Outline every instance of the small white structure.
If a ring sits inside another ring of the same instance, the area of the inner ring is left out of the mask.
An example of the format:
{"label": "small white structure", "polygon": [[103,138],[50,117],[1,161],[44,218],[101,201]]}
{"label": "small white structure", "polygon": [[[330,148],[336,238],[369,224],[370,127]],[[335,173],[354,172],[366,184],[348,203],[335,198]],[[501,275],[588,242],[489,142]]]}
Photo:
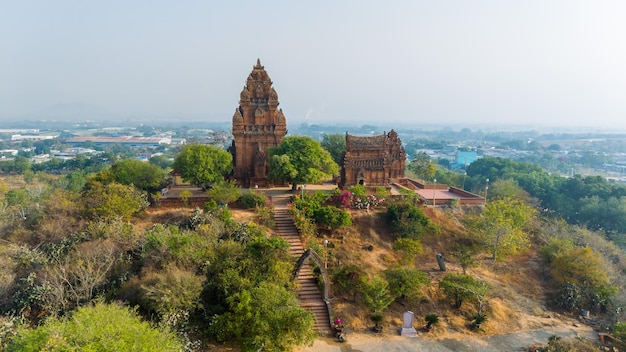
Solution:
{"label": "small white structure", "polygon": [[403,313],[403,325],[400,329],[400,334],[401,336],[410,337],[417,337],[417,332],[413,325],[414,321],[414,313],[410,311],[407,311]]}

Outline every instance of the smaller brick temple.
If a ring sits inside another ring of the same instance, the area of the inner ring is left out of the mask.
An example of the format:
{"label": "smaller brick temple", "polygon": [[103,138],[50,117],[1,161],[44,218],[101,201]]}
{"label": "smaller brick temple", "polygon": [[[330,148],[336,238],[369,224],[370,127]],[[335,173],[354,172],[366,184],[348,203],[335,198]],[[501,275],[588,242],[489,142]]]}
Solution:
{"label": "smaller brick temple", "polygon": [[369,136],[365,137],[357,136],[353,136],[346,133],[346,149],[341,167],[341,175],[340,188],[348,187],[360,184],[366,186],[386,186],[404,177],[404,172],[406,160],[406,153],[400,139],[395,131],[392,130],[388,133],[376,136]]}

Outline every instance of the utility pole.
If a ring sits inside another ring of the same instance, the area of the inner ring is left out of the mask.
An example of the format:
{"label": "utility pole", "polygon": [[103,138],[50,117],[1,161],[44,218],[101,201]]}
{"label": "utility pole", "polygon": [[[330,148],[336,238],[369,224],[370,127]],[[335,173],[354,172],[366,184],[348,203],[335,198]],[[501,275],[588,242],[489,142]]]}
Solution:
{"label": "utility pole", "polygon": [[485,194],[485,203],[487,203],[487,199],[489,186],[489,178],[486,179]]}

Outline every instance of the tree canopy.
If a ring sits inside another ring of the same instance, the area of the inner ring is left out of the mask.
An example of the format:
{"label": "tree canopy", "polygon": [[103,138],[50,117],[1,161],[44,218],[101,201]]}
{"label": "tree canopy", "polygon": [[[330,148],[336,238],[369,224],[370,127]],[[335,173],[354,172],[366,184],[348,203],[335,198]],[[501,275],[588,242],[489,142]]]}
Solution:
{"label": "tree canopy", "polygon": [[324,134],[322,137],[321,146],[330,153],[333,160],[340,166],[342,162],[342,156],[346,149],[346,137],[341,134]]}
{"label": "tree canopy", "polygon": [[297,184],[306,183],[316,183],[332,177],[338,174],[339,169],[337,164],[333,160],[329,152],[322,148],[321,144],[310,137],[300,136],[291,136],[283,139],[281,145],[277,147],[269,149],[270,159],[270,172],[268,176],[270,179],[290,182],[294,191]]}
{"label": "tree canopy", "polygon": [[613,295],[617,289],[611,282],[607,273],[608,269],[607,265],[599,253],[588,247],[576,246],[564,249],[551,261],[551,274],[559,288],[560,292],[556,298],[556,302],[560,307],[571,310],[578,309],[606,309]]}
{"label": "tree canopy", "polygon": [[447,297],[454,300],[456,308],[460,308],[464,301],[477,301],[479,304],[479,314],[485,297],[488,292],[489,288],[485,282],[476,279],[470,275],[455,273],[449,273],[451,274],[446,274],[439,284],[440,288]]}
{"label": "tree canopy", "polygon": [[147,322],[143,322],[135,313],[127,308],[113,304],[97,303],[93,306],[81,307],[68,318],[63,320],[55,318],[48,319],[44,324],[35,329],[22,328],[18,330],[17,334],[7,346],[7,351],[147,351],[183,351],[183,345],[174,333],[166,331],[161,331],[154,328]]}
{"label": "tree canopy", "polygon": [[435,175],[436,168],[430,157],[424,152],[420,152],[415,155],[410,161],[407,168],[415,174],[419,178],[425,180],[431,180]]}
{"label": "tree canopy", "polygon": [[232,170],[232,155],[224,150],[213,146],[198,144],[189,144],[184,146],[174,161],[173,169],[179,172],[184,181],[192,183],[196,185],[204,185],[215,182],[221,179]]}
{"label": "tree canopy", "polygon": [[98,217],[106,219],[117,217],[128,219],[146,208],[149,204],[147,200],[147,194],[137,189],[133,186],[120,184],[115,182],[107,184],[103,184],[97,181],[91,181],[85,187],[82,193],[85,210],[88,216],[94,218]]}
{"label": "tree canopy", "polygon": [[126,185],[132,185],[144,191],[151,192],[158,190],[162,187],[165,179],[164,171],[157,165],[135,159],[124,159],[113,164],[110,169],[110,173],[114,182]]}
{"label": "tree canopy", "polygon": [[514,254],[526,248],[530,245],[529,233],[526,229],[527,225],[536,214],[536,210],[517,199],[507,198],[489,202],[481,213],[476,213],[468,216],[465,221],[467,227],[472,230],[477,232],[482,240],[487,249],[491,251],[493,260],[499,258],[505,255]]}

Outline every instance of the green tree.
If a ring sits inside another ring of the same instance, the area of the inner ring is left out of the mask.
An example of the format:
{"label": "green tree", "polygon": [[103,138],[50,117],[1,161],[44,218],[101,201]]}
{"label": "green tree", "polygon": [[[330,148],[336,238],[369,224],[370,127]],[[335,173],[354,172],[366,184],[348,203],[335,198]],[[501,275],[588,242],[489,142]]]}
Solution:
{"label": "green tree", "polygon": [[161,168],[165,170],[171,168],[173,164],[173,160],[172,160],[168,157],[164,155],[153,155],[149,160],[150,163],[160,167]]}
{"label": "green tree", "polygon": [[468,268],[476,266],[476,261],[475,257],[478,251],[476,247],[473,243],[471,244],[458,243],[453,246],[452,254],[458,261],[462,269],[464,275]]}
{"label": "green tree", "polygon": [[390,226],[392,231],[398,233],[401,237],[419,240],[421,236],[430,226],[430,220],[419,207],[409,202],[403,202],[401,203],[394,203],[387,208],[386,217],[386,221]]}
{"label": "green tree", "polygon": [[227,299],[230,309],[228,313],[216,317],[210,328],[221,341],[236,341],[243,351],[291,351],[296,345],[311,344],[315,336],[313,329],[313,318],[312,313],[300,307],[295,295],[279,285],[263,282],[259,286],[243,290],[234,294]]}
{"label": "green tree", "polygon": [[352,297],[352,301],[355,302],[361,286],[364,282],[365,272],[361,266],[351,264],[349,265],[342,265],[337,271],[333,273],[332,279],[335,289]]}
{"label": "green tree", "polygon": [[393,267],[385,270],[384,274],[389,284],[389,289],[392,295],[414,302],[421,297],[421,291],[430,281],[426,273],[418,269],[403,267]]}
{"label": "green tree", "polygon": [[566,248],[552,260],[550,271],[555,281],[560,287],[561,292],[557,298],[557,304],[562,307],[571,310],[580,308],[585,309],[604,309],[608,304],[612,296],[616,291],[616,287],[611,284],[607,272],[607,265],[598,253],[587,247],[574,247]]}
{"label": "green tree", "polygon": [[417,256],[423,253],[423,249],[421,241],[417,239],[407,238],[399,238],[394,241],[392,246],[395,251],[401,253],[401,262],[405,265],[413,265],[415,262]]}
{"label": "green tree", "polygon": [[218,181],[213,184],[211,188],[207,192],[210,198],[214,199],[217,203],[228,204],[237,200],[241,197],[241,192],[240,188],[235,181]]}
{"label": "green tree", "polygon": [[311,138],[303,136],[291,136],[283,139],[281,145],[277,147],[269,149],[270,159],[269,158],[270,169],[269,178],[274,180],[292,182],[292,190],[296,190],[297,184],[320,182],[338,174],[339,169],[337,165],[333,160],[329,152],[323,149],[320,143]]}
{"label": "green tree", "polygon": [[536,210],[517,199],[504,198],[500,200],[496,200],[487,204],[481,213],[474,213],[466,218],[465,223],[469,229],[478,233],[484,244],[491,253],[494,260],[502,257],[506,255],[514,254],[526,248],[530,245],[530,235],[526,228],[529,223],[536,215]]}
{"label": "green tree", "polygon": [[379,314],[389,306],[395,300],[389,289],[389,284],[383,277],[375,276],[368,280],[364,279],[361,286],[361,293],[364,304],[376,314]]}
{"label": "green tree", "polygon": [[415,155],[410,161],[407,168],[415,174],[419,178],[425,180],[432,180],[435,175],[436,167],[429,156],[424,152],[420,152]]}
{"label": "green tree", "polygon": [[321,146],[330,153],[333,160],[339,165],[341,165],[342,161],[343,154],[346,149],[346,137],[341,134],[324,134],[322,137]]}
{"label": "green tree", "polygon": [[147,352],[156,351],[183,351],[183,345],[179,339],[174,333],[164,330],[158,330],[152,327],[149,323],[141,321],[135,312],[125,307],[113,304],[97,303],[93,306],[81,307],[68,318],[64,319],[54,318],[49,319],[42,325],[34,329],[20,327],[15,335],[7,346],[7,351],[115,351],[143,351]]}
{"label": "green tree", "polygon": [[137,189],[133,186],[124,185],[114,182],[105,185],[96,181],[94,181],[87,184],[82,193],[82,197],[87,215],[91,217],[98,217],[106,219],[117,217],[128,219],[146,208],[149,204],[147,200],[147,194]]}
{"label": "green tree", "polygon": [[173,168],[180,173],[184,181],[203,186],[220,180],[232,170],[232,155],[224,150],[213,146],[197,144],[189,144],[184,146],[174,161]]}
{"label": "green tree", "polygon": [[485,282],[477,280],[470,275],[453,273],[446,274],[439,284],[440,288],[447,297],[455,301],[455,307],[460,308],[463,302],[468,301],[474,301],[478,302],[478,314],[481,314],[482,309],[485,297],[489,290],[489,288]]}
{"label": "green tree", "polygon": [[188,316],[193,311],[202,307],[201,295],[204,278],[188,270],[179,268],[171,265],[167,267],[165,271],[153,272],[149,273],[142,278],[141,291],[142,301],[149,307],[163,317],[168,315],[173,316],[178,315],[182,317]]}
{"label": "green tree", "polygon": [[15,159],[14,163],[14,167],[15,171],[19,174],[23,174],[27,171],[31,170],[32,166],[30,161],[28,158],[21,155],[18,155]]}
{"label": "green tree", "polygon": [[165,180],[165,175],[163,169],[156,165],[138,160],[134,159],[124,159],[113,164],[110,170],[113,180],[118,183],[126,185],[132,185],[146,192],[153,192],[161,189]]}
{"label": "green tree", "polygon": [[350,226],[352,223],[349,213],[343,209],[340,209],[334,206],[323,206],[314,211],[314,218],[317,225],[325,227],[333,231],[341,227],[346,226]]}
{"label": "green tree", "polygon": [[528,202],[530,198],[529,194],[518,185],[517,181],[510,179],[498,179],[490,184],[489,189],[489,198],[494,200],[499,199],[520,199]]}

